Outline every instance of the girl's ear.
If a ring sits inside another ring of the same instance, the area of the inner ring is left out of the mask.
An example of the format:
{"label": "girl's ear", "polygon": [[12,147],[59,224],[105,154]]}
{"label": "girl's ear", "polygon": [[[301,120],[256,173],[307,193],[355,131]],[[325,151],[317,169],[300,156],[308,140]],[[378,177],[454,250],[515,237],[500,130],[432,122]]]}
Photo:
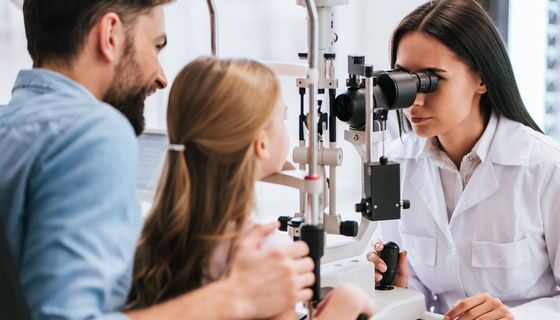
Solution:
{"label": "girl's ear", "polygon": [[254,146],[255,152],[257,159],[262,160],[268,159],[270,156],[270,154],[267,141],[266,136],[265,130],[262,130],[261,132],[255,140],[254,142]]}

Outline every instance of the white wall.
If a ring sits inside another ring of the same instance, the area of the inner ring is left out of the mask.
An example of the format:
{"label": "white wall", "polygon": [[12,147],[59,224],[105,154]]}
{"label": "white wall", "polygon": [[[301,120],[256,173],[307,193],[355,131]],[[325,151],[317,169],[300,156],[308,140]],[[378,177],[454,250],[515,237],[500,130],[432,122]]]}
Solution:
{"label": "white wall", "polygon": [[18,71],[22,68],[31,68],[31,60],[27,52],[25,33],[22,14],[20,9],[10,2],[6,0],[0,0],[0,54],[0,105],[7,103],[11,96],[11,89],[14,83]]}

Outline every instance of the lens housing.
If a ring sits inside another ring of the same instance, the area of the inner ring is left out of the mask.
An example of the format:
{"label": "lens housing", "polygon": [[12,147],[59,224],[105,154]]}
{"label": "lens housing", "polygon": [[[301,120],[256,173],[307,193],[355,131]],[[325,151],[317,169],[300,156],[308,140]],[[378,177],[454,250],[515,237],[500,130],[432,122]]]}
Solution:
{"label": "lens housing", "polygon": [[[410,73],[400,70],[374,72],[376,75],[374,82],[373,93],[374,107],[392,110],[407,108],[411,106],[416,98],[417,93],[428,93],[436,90],[438,82],[438,76],[432,71],[423,71],[414,73]],[[335,100],[335,109],[337,118],[342,121],[349,123],[351,128],[361,130],[365,127],[365,90],[363,85],[347,87],[347,91],[337,96]]]}

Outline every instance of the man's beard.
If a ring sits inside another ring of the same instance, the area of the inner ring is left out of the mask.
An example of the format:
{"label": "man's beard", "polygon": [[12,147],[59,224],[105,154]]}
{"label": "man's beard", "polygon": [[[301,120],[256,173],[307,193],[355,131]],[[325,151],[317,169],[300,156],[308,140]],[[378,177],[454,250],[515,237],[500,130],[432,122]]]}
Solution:
{"label": "man's beard", "polygon": [[144,109],[145,100],[150,90],[147,86],[143,86],[135,82],[143,80],[143,74],[139,65],[135,60],[134,51],[130,45],[129,50],[125,55],[123,62],[117,66],[116,75],[103,99],[103,101],[111,105],[121,112],[130,122],[137,136],[143,132],[145,126]]}

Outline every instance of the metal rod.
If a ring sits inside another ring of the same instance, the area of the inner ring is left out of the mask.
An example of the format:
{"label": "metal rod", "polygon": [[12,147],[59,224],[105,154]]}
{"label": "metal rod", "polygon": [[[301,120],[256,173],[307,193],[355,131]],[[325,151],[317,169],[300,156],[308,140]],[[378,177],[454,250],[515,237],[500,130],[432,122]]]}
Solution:
{"label": "metal rod", "polygon": [[[336,201],[336,190],[337,176],[336,178],[337,167],[336,165],[332,165],[330,166],[329,167],[329,214],[334,215],[338,214],[337,213],[336,206],[337,206]],[[336,142],[331,142],[330,144],[330,148],[334,150],[336,150],[337,146]]]}
{"label": "metal rod", "polygon": [[214,56],[218,56],[218,25],[216,7],[214,1],[215,0],[207,0],[207,3],[210,17],[211,33],[211,51]]}
{"label": "metal rod", "polygon": [[[336,130],[335,101],[336,89],[329,89],[329,108],[330,106],[329,115],[329,147],[333,150],[337,150]],[[329,214],[333,215],[337,215],[336,204],[336,196],[337,176],[336,178],[337,166],[332,164],[329,168],[329,177],[330,181],[329,186]],[[331,79],[333,79],[334,70],[331,70]],[[330,64],[335,64],[332,60]]]}
{"label": "metal rod", "polygon": [[[308,160],[308,178],[314,180],[318,178],[317,165],[317,116],[316,99],[318,84],[318,73],[317,64],[319,55],[318,40],[318,30],[317,25],[318,17],[316,4],[316,0],[306,0],[308,15],[308,56],[309,68],[307,77],[309,93],[309,114],[308,125],[309,129]],[[315,282],[313,286],[313,296],[312,301],[317,302],[320,298],[320,259],[323,254],[324,247],[324,231],[322,228],[322,223],[323,213],[319,211],[319,196],[316,192],[308,193],[309,199],[308,208],[305,219],[307,224],[302,227],[302,238],[310,247],[310,256],[313,260],[315,265],[314,272],[315,278]],[[307,302],[308,315],[308,319],[313,319],[314,308],[312,302]]]}
{"label": "metal rod", "polygon": [[[335,105],[336,89],[329,89],[329,109],[330,107],[329,114],[329,142],[336,142],[336,114]],[[336,148],[336,143],[334,147]]]}
{"label": "metal rod", "polygon": [[373,118],[373,79],[371,76],[365,78],[366,80],[365,96],[366,104],[366,118],[365,124],[366,122],[365,131],[365,162],[370,164],[371,160],[371,145]]}
{"label": "metal rod", "polygon": [[318,38],[317,19],[318,15],[315,0],[306,0],[308,15],[308,44],[309,50],[308,54],[309,72],[308,78],[309,92],[309,126],[310,136],[309,151],[310,155],[309,160],[309,174],[314,177],[317,173],[316,171],[317,161],[316,139],[317,123],[316,97],[317,93],[316,90],[318,79],[318,71],[317,67],[318,57]]}

